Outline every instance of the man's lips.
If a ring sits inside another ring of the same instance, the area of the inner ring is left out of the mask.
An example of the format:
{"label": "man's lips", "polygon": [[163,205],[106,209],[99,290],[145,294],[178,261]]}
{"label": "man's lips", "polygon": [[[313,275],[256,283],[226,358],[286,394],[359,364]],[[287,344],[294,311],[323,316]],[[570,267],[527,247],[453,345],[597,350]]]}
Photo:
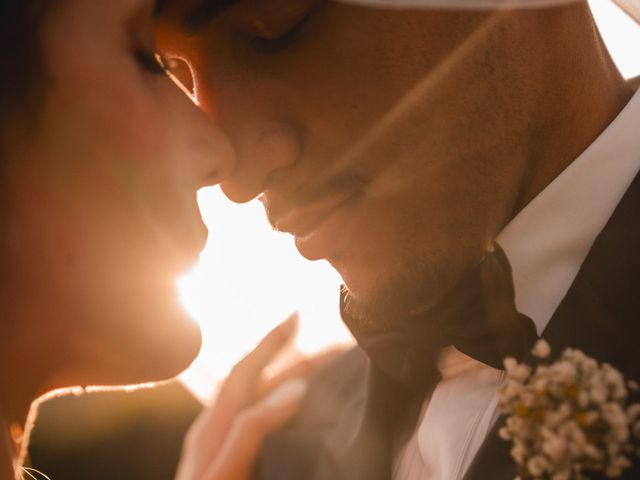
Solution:
{"label": "man's lips", "polygon": [[271,219],[274,227],[279,231],[287,232],[299,237],[310,234],[316,226],[352,196],[344,194],[325,198],[312,204],[299,207],[295,207]]}
{"label": "man's lips", "polygon": [[352,194],[342,194],[329,196],[322,199],[306,205],[292,207],[285,210],[281,209],[277,212],[269,208],[271,203],[263,197],[261,198],[269,215],[271,223],[277,231],[290,233],[298,238],[307,235],[313,231],[315,227],[350,198],[354,195]]}
{"label": "man's lips", "polygon": [[[293,208],[277,214],[270,213],[270,220],[275,229],[290,233],[295,236],[297,248],[304,256],[311,260],[330,257],[334,247],[338,245],[338,239],[343,232],[343,225],[346,219],[341,217],[345,217],[344,213],[345,207],[352,204],[359,194],[357,192],[343,193],[328,196],[311,204]],[[265,207],[269,213],[269,198],[262,198]]]}

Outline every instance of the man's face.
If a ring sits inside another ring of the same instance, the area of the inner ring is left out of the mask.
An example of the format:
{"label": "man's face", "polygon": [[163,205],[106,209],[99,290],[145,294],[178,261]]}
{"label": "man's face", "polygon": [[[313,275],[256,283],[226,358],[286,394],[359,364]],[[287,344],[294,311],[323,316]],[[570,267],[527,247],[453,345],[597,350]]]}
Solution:
{"label": "man's face", "polygon": [[[340,272],[355,302],[387,312],[409,312],[430,306],[481,254],[513,209],[515,193],[511,180],[521,166],[517,161],[505,166],[503,146],[495,144],[491,120],[479,122],[485,100],[499,94],[493,84],[477,74],[492,75],[493,59],[476,53],[484,41],[494,35],[495,18],[492,14],[434,11],[394,11],[356,7],[331,1],[310,0],[168,1],[158,23],[159,47],[169,55],[185,59],[193,74],[193,92],[202,107],[215,117],[236,148],[236,169],[221,187],[233,201],[246,201],[260,194],[270,220],[276,229],[293,233],[298,250],[309,259],[326,259]],[[213,15],[204,15],[208,5]]]}

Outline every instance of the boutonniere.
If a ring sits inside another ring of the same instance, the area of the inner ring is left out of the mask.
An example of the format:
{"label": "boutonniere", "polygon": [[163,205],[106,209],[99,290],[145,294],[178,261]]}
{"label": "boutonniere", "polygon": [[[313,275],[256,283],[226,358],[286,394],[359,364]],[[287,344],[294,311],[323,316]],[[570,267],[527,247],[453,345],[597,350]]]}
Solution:
{"label": "boutonniere", "polygon": [[585,480],[589,472],[600,472],[609,478],[618,478],[631,463],[631,457],[640,455],[640,404],[629,402],[630,391],[638,391],[638,384],[626,381],[621,373],[610,365],[599,363],[578,350],[567,348],[556,362],[549,361],[550,348],[547,342],[540,339],[531,352],[541,361],[534,367],[522,364],[511,358],[505,359],[506,381],[499,391],[500,410],[507,417],[505,426],[500,429],[500,437],[512,443],[511,454],[517,465],[520,480]]}

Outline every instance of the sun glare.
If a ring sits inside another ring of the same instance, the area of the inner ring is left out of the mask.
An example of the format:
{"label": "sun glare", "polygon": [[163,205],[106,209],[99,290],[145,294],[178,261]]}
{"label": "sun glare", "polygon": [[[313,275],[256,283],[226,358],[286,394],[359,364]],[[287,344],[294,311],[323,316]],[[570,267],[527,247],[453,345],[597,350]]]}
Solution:
{"label": "sun glare", "polygon": [[[265,218],[262,206],[257,200],[240,206],[226,200],[218,188],[209,188],[199,191],[199,202],[204,219],[210,229],[210,239],[198,265],[192,272],[180,280],[179,287],[184,305],[201,326],[203,333],[203,346],[200,356],[182,379],[203,402],[210,398],[219,379],[225,376],[233,364],[245,354],[272,328],[294,311],[299,311],[301,318],[300,330],[294,349],[303,353],[312,353],[337,343],[352,342],[351,338],[339,319],[338,302],[339,276],[326,262],[306,262],[297,252],[289,235],[272,232]],[[608,0],[590,0],[600,28],[623,75],[628,78],[640,74],[640,57],[635,46],[640,45],[640,28]]]}
{"label": "sun glare", "polygon": [[640,29],[637,23],[636,23],[610,0],[588,0],[596,21],[604,39],[609,49],[612,53],[615,61],[620,71],[625,78],[631,78],[640,75],[640,55],[638,55],[637,46],[640,45]]}
{"label": "sun glare", "polygon": [[179,281],[181,297],[186,308],[201,326],[203,334],[203,347],[200,355],[190,370],[185,373],[183,380],[203,400],[209,397],[219,379],[270,330],[294,311],[299,311],[301,319],[299,335],[294,345],[295,350],[305,354],[319,351],[332,344],[350,342],[350,337],[339,319],[338,308],[339,276],[326,262],[308,262],[299,255],[290,236],[272,231],[265,217],[262,205],[257,200],[241,205],[229,203],[217,187],[203,189],[199,193],[199,202],[204,219],[210,230],[209,241],[196,268]]}

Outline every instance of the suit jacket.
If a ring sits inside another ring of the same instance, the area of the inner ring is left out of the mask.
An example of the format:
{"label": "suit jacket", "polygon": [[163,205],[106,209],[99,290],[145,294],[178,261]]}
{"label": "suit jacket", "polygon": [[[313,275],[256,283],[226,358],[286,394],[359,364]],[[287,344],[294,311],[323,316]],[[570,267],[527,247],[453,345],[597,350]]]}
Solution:
{"label": "suit jacket", "polygon": [[[640,174],[633,182],[604,229],[597,238],[567,294],[554,314],[543,334],[557,355],[567,347],[577,348],[601,362],[608,362],[623,372],[628,379],[640,380]],[[343,480],[336,475],[333,464],[353,436],[362,417],[366,393],[366,374],[369,361],[360,349],[355,348],[312,377],[309,394],[299,414],[289,425],[269,437],[265,442],[254,475],[254,480]],[[504,420],[500,418],[486,438],[465,476],[464,480],[512,480],[516,475],[516,466],[509,453],[510,444],[500,439],[497,433]],[[634,459],[633,466],[625,471],[621,478],[627,480],[640,479],[640,461]],[[417,408],[407,412],[407,418],[415,421]],[[594,480],[605,480],[603,475],[596,473],[590,476]]]}

